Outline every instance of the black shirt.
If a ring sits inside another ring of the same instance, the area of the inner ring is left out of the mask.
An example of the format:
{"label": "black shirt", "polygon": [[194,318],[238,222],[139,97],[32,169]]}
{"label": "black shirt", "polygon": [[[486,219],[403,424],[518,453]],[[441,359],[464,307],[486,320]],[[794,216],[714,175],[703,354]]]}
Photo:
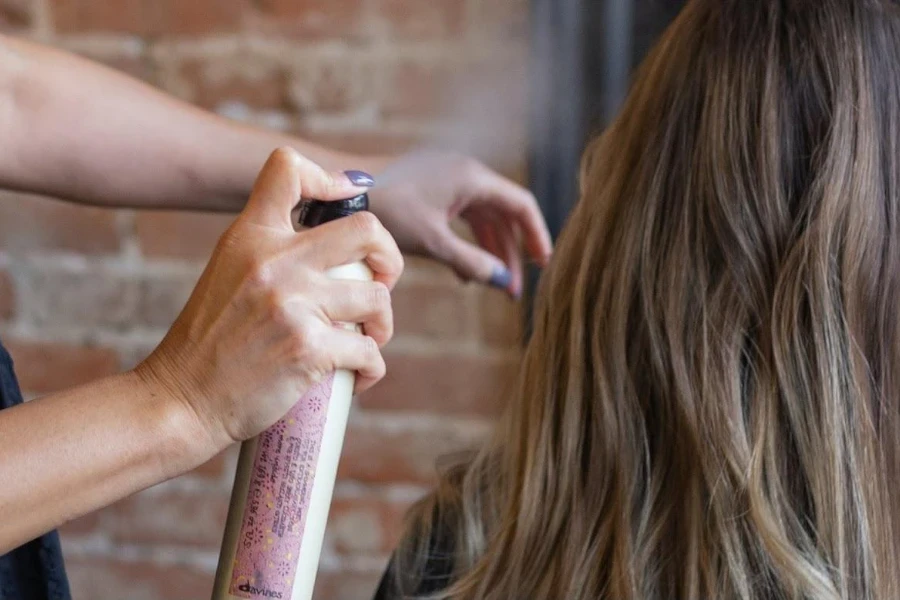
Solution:
{"label": "black shirt", "polygon": [[406,600],[411,597],[426,596],[443,591],[450,587],[453,582],[454,566],[454,545],[447,522],[437,519],[431,536],[427,560],[424,566],[424,571],[415,589],[405,589],[413,586],[402,583],[412,574],[396,572],[396,559],[392,559],[376,593],[374,600]]}
{"label": "black shirt", "polygon": [[[0,555],[0,600],[72,600],[65,569],[57,532],[51,532],[32,541],[4,555]],[[0,410],[22,403],[22,397],[14,374],[12,360],[0,343]],[[15,518],[12,514],[0,518]]]}

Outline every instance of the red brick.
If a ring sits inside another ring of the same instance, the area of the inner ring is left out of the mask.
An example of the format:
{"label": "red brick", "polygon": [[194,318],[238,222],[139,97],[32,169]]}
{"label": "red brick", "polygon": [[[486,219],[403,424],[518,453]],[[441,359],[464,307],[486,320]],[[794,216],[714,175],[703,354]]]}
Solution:
{"label": "red brick", "polygon": [[376,0],[374,8],[374,14],[382,16],[382,25],[391,37],[401,38],[426,39],[457,37],[463,33],[466,20],[466,0],[430,0],[426,2],[419,0]]}
{"label": "red brick", "polygon": [[493,41],[527,41],[530,35],[529,18],[530,14],[528,0],[491,0],[477,3],[478,10],[476,19],[480,33]]}
{"label": "red brick", "polygon": [[430,259],[418,256],[406,256],[405,260],[404,277],[418,281],[438,284],[449,287],[462,285],[459,279],[451,269]]}
{"label": "red brick", "polygon": [[60,33],[74,33],[103,31],[129,33],[145,33],[149,24],[146,4],[144,0],[121,0],[114,2],[98,2],[90,0],[52,0],[50,5],[56,30]]}
{"label": "red brick", "polygon": [[467,340],[472,334],[473,324],[472,304],[463,287],[457,284],[453,285],[413,282],[402,280],[391,296],[395,319],[395,336],[414,336],[439,341]]}
{"label": "red brick", "polygon": [[13,317],[15,310],[16,301],[14,283],[9,273],[5,271],[0,271],[0,321],[9,319]]}
{"label": "red brick", "polygon": [[134,562],[71,555],[66,558],[66,568],[70,581],[73,597],[88,600],[181,600],[209,598],[212,592],[213,574],[178,565],[159,565],[146,560]]}
{"label": "red brick", "polygon": [[133,55],[129,52],[93,52],[89,50],[84,50],[76,47],[70,50],[90,60],[101,64],[132,77],[153,85],[158,85],[156,67],[146,55]]}
{"label": "red brick", "polygon": [[31,0],[0,0],[0,32],[18,32],[29,29],[33,23],[33,10],[34,2]]}
{"label": "red brick", "polygon": [[523,326],[524,312],[521,303],[511,300],[507,295],[495,290],[485,288],[479,291],[478,305],[479,309],[480,325],[477,329],[482,343],[487,346],[499,348],[512,348],[521,347],[523,340]]}
{"label": "red brick", "polygon": [[147,36],[203,34],[239,31],[242,20],[241,0],[194,0],[187,2],[180,0],[119,0],[112,2],[93,0],[50,0],[55,30],[60,33],[120,33]]}
{"label": "red brick", "polygon": [[512,361],[474,356],[443,355],[421,356],[395,354],[389,350],[386,354],[387,375],[378,385],[360,397],[360,403],[364,408],[469,415],[496,415],[502,408],[517,369],[517,363]]}
{"label": "red brick", "polygon": [[173,487],[156,488],[152,488],[121,501],[101,511],[106,520],[108,533],[116,543],[143,544],[179,545],[210,549],[220,548],[229,502],[229,492],[225,490],[186,490]]}
{"label": "red brick", "polygon": [[253,23],[258,30],[264,33],[273,33],[293,35],[306,39],[315,38],[338,38],[346,41],[359,38],[363,35],[366,24],[365,0],[255,0],[254,4],[257,9]]}
{"label": "red brick", "polygon": [[363,600],[374,597],[382,572],[366,572],[338,571],[336,572],[319,572],[316,581],[315,591],[312,597],[316,600]]}
{"label": "red brick", "polygon": [[118,358],[115,352],[107,348],[79,346],[57,343],[26,342],[14,339],[3,340],[15,361],[17,377],[24,392],[34,394],[45,394],[66,389],[116,373],[118,369]]}
{"label": "red brick", "polygon": [[487,428],[483,426],[460,424],[446,424],[422,426],[415,430],[389,431],[375,424],[352,423],[345,440],[339,471],[339,478],[375,484],[395,483],[434,484],[436,477],[438,460],[454,453],[477,449],[483,441]]}
{"label": "red brick", "polygon": [[394,502],[363,497],[361,498],[335,498],[332,502],[327,530],[327,535],[338,553],[348,555],[368,554],[373,555],[387,555],[396,547],[403,532],[405,515],[410,503]]}
{"label": "red brick", "polygon": [[90,535],[98,532],[101,527],[101,521],[99,512],[94,512],[69,522],[59,528],[61,534],[64,539],[75,538],[82,536]]}
{"label": "red brick", "polygon": [[194,90],[193,103],[213,111],[228,103],[234,102],[244,104],[254,109],[269,110],[283,110],[289,107],[287,75],[282,71],[264,66],[252,64],[244,68],[231,68],[220,63],[206,63],[190,62],[181,66],[180,78],[191,83]]}
{"label": "red brick", "polygon": [[138,298],[138,282],[126,276],[117,274],[93,271],[77,272],[64,272],[41,270],[35,270],[30,273],[31,301],[27,310],[34,323],[46,328],[79,326],[92,328],[101,327],[127,328],[133,325],[135,310]]}
{"label": "red brick", "polygon": [[421,139],[413,136],[393,134],[382,132],[349,131],[343,132],[314,130],[307,128],[301,128],[294,133],[314,143],[345,152],[357,154],[377,154],[386,155],[406,153],[421,143]]}
{"label": "red brick", "polygon": [[100,60],[107,66],[128,75],[133,78],[139,79],[152,85],[157,85],[156,70],[152,63],[144,57],[117,57]]}
{"label": "red brick", "polygon": [[169,329],[186,304],[197,282],[197,276],[188,275],[173,277],[149,277],[141,282],[139,294],[137,313],[133,322],[146,326]]}
{"label": "red brick", "polygon": [[376,74],[370,65],[363,61],[354,61],[347,59],[323,60],[307,61],[297,69],[293,76],[290,87],[290,95],[293,108],[300,113],[327,114],[352,112],[369,103],[372,91],[376,86]]}
{"label": "red brick", "polygon": [[115,222],[115,211],[80,206],[28,195],[13,193],[0,193],[0,242],[5,250],[16,252],[25,252],[38,249],[61,250],[93,255],[113,253],[120,249],[120,241]]}
{"label": "red brick", "polygon": [[204,261],[208,260],[220,236],[234,220],[234,216],[178,212],[147,212],[138,214],[136,222],[138,238],[143,255],[155,257],[192,259]]}
{"label": "red brick", "polygon": [[[169,90],[206,108],[222,110],[232,102],[286,116],[295,132],[327,146],[354,153],[394,154],[412,150],[423,141],[411,124],[439,134],[433,144],[472,150],[494,167],[521,167],[526,76],[502,64],[487,42],[504,43],[504,57],[528,40],[526,0],[0,0],[0,29],[32,30],[35,26],[33,6],[44,5],[59,35],[48,40]],[[339,488],[330,519],[327,570],[319,575],[316,600],[370,599],[380,574],[378,567],[397,543],[406,502],[384,492],[392,482],[423,487],[433,482],[439,457],[480,444],[489,420],[468,420],[471,415],[494,415],[504,396],[500,381],[513,371],[521,312],[501,295],[472,286],[462,289],[449,269],[420,259],[409,259],[407,276],[394,295],[399,340],[389,354],[390,374],[386,382],[360,401],[365,408],[384,407],[386,412],[362,410],[354,415],[341,466],[341,477],[356,482]],[[75,598],[93,599],[168,600],[208,598],[213,577],[209,569],[178,564],[179,557],[204,566],[218,549],[234,458],[234,448],[192,471],[183,481],[162,486],[62,527]],[[198,274],[153,269],[145,273],[125,273],[99,265],[77,275],[42,258],[35,266],[16,267],[17,318],[52,339],[57,331],[74,325],[137,331],[118,349],[9,341],[27,388],[59,388],[104,375],[146,355],[183,306]],[[5,201],[0,201],[0,248],[26,254],[49,249],[90,256],[119,254],[124,250],[116,214],[41,201]],[[136,241],[145,258],[205,261],[232,217],[177,213],[140,213],[136,219]],[[326,54],[308,62],[268,55],[270,38],[293,38],[299,52],[325,41]],[[369,106],[378,107],[391,128],[344,128],[344,115],[368,117]],[[483,64],[464,65],[468,42],[485,49]],[[0,268],[0,321],[9,311],[9,291]],[[158,49],[133,38],[181,38]],[[401,52],[396,42],[430,46],[424,54]],[[493,358],[486,360],[458,355],[481,348]],[[431,39],[449,49],[446,56],[436,54]],[[43,202],[49,212],[32,212],[31,202]],[[246,44],[232,35],[240,31],[255,37]],[[410,357],[418,344],[427,353]],[[384,52],[368,52],[375,41]]]}
{"label": "red brick", "polygon": [[459,79],[459,74],[454,72],[454,68],[448,64],[438,65],[406,60],[387,68],[386,83],[382,87],[381,108],[385,117],[425,117],[436,118],[449,115],[459,93],[459,87],[452,82]]}
{"label": "red brick", "polygon": [[151,3],[160,5],[159,9],[162,13],[161,30],[165,35],[192,35],[214,33],[235,32],[241,29],[243,13],[242,8],[242,0],[144,0]]}

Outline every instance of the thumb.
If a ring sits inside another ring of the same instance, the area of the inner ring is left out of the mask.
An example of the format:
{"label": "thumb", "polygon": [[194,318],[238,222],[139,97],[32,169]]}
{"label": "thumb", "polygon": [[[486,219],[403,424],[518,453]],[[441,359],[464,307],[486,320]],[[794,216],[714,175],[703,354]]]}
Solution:
{"label": "thumb", "polygon": [[496,256],[469,242],[457,236],[448,226],[442,233],[443,241],[440,245],[443,254],[440,258],[450,264],[459,277],[468,281],[475,281],[505,290],[512,294],[513,275],[503,261]]}
{"label": "thumb", "polygon": [[242,214],[243,218],[260,225],[292,229],[291,212],[303,197],[321,200],[339,200],[353,197],[364,192],[367,187],[354,185],[345,173],[328,172],[290,147],[283,147],[275,150],[269,157],[258,176],[249,200]]}

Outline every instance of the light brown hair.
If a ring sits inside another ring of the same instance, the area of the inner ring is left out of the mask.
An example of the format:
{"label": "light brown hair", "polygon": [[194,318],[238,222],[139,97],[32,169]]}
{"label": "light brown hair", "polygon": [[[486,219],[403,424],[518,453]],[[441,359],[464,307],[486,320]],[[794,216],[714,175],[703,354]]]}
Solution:
{"label": "light brown hair", "polygon": [[414,511],[412,532],[396,557],[397,583],[411,595],[421,579],[437,528],[443,528],[453,550],[454,585],[436,597],[458,600],[733,598],[900,599],[900,467],[900,8],[897,0],[692,0],[644,62],[621,115],[585,154],[581,197],[541,286],[517,389],[492,441],[475,457],[456,466]]}

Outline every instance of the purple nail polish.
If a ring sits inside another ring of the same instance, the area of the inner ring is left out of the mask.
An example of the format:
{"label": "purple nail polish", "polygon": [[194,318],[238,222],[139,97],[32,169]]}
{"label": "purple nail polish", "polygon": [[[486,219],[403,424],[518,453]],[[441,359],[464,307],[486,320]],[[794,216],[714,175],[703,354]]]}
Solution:
{"label": "purple nail polish", "polygon": [[373,176],[365,172],[357,170],[349,170],[344,173],[354,185],[362,187],[373,187],[375,184],[375,180]]}
{"label": "purple nail polish", "polygon": [[496,266],[489,282],[490,285],[496,288],[508,291],[512,281],[512,274],[507,268],[500,266]]}

